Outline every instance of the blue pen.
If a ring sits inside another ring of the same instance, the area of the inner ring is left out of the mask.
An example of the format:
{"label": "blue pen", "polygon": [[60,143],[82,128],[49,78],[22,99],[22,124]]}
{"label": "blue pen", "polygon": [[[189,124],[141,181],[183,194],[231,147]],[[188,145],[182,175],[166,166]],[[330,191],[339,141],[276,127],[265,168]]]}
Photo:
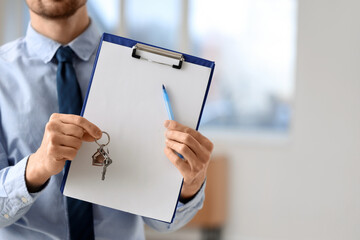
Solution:
{"label": "blue pen", "polygon": [[[172,120],[174,120],[174,118],[172,110],[169,99],[166,89],[164,85],[162,85],[163,92],[163,96],[165,104],[169,119]],[[184,157],[180,154],[176,152],[177,155],[182,159],[184,159]]]}

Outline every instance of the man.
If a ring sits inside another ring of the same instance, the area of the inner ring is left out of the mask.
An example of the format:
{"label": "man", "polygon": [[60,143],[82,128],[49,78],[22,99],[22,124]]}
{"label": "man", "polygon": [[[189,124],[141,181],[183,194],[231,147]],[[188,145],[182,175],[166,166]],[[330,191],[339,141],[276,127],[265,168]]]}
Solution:
{"label": "man", "polygon": [[[25,37],[0,47],[0,182],[0,239],[94,239],[144,239],[143,222],[160,231],[176,230],[188,222],[202,205],[204,194],[204,183],[208,164],[213,145],[209,140],[198,132],[174,121],[165,121],[166,131],[165,135],[166,145],[164,152],[169,159],[178,169],[185,178],[173,224],[169,224],[96,205],[87,205],[63,196],[59,190],[65,161],[74,158],[83,141],[92,141],[101,138],[101,130],[86,119],[70,113],[79,114],[78,110],[71,110],[78,98],[84,99],[100,36],[88,16],[86,6],[86,0],[27,0],[31,21]],[[174,151],[183,155],[186,161],[181,160]],[[84,225],[89,221],[92,226]],[[74,226],[74,219],[78,219]],[[71,210],[76,205],[75,211]]]}

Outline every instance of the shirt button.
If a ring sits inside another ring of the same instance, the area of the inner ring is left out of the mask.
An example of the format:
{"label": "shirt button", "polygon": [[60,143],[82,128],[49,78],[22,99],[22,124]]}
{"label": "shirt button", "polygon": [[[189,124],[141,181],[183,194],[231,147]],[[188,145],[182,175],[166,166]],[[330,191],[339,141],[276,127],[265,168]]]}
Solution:
{"label": "shirt button", "polygon": [[27,198],[23,197],[21,199],[23,203],[27,203],[28,202]]}
{"label": "shirt button", "polygon": [[7,214],[2,215],[5,217],[3,218],[9,219],[9,215]]}

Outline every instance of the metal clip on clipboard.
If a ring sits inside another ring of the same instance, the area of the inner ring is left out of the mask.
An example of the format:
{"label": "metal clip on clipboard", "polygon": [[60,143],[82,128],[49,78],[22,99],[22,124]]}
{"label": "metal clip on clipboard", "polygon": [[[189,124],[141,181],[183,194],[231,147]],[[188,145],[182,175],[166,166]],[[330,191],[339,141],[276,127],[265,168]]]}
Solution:
{"label": "metal clip on clipboard", "polygon": [[[132,56],[133,57],[139,59],[143,59],[147,61],[156,63],[170,66],[176,69],[181,69],[183,61],[185,60],[182,54],[154,47],[146,45],[139,43],[138,43],[133,47]],[[157,61],[152,60],[141,56],[136,54],[137,49],[138,50],[145,51],[155,54],[175,59],[179,61],[179,64],[177,65],[174,64],[174,65]]]}

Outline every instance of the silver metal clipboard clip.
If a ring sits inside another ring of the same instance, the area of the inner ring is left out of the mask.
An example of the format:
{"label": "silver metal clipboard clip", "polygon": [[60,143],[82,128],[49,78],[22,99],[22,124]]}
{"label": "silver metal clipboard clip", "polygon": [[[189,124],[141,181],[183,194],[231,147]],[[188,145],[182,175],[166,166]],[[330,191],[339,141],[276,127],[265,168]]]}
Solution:
{"label": "silver metal clipboard clip", "polygon": [[[154,47],[139,43],[137,43],[134,47],[133,45],[132,57],[139,59],[142,59],[147,61],[170,66],[176,69],[181,69],[183,61],[185,60],[182,54],[166,50]],[[178,65],[165,63],[157,61],[152,60],[148,58],[146,58],[136,54],[137,49],[138,50],[145,51],[155,54],[175,59],[179,61],[179,63]]]}

